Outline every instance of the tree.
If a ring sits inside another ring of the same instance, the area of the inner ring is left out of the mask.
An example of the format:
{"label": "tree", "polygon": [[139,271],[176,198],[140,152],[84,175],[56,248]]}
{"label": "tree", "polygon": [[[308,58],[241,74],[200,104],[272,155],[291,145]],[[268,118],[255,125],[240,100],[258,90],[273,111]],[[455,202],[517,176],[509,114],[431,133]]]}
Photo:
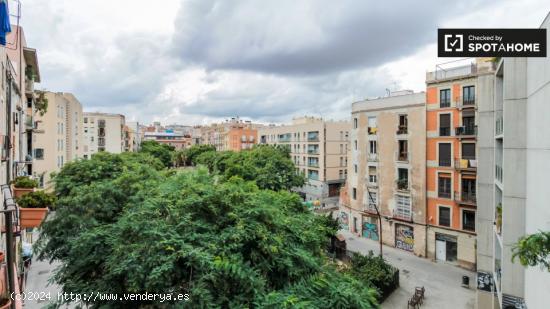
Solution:
{"label": "tree", "polygon": [[158,159],[163,163],[165,167],[170,167],[173,163],[173,155],[175,148],[174,146],[159,143],[155,141],[145,141],[141,143],[140,152],[149,154]]}
{"label": "tree", "polygon": [[305,182],[304,177],[298,174],[286,147],[263,145],[254,147],[252,150],[237,152],[211,152],[203,153],[197,157],[196,163],[206,165],[212,173],[216,173],[222,176],[226,180],[236,176],[248,181],[255,181],[258,186],[262,189],[268,189],[277,191],[282,190],[288,190],[294,187],[301,187]]}
{"label": "tree", "polygon": [[539,233],[531,234],[520,238],[519,240],[513,248],[513,254],[512,259],[514,262],[517,257],[523,266],[538,266],[550,272],[550,232],[540,231]]}
{"label": "tree", "polygon": [[[299,197],[288,191],[261,190],[254,181],[246,181],[236,176],[221,182],[204,168],[182,171],[159,169],[157,160],[143,154],[102,154],[87,161],[81,160],[67,164],[54,179],[58,199],[56,216],[43,224],[42,231],[37,247],[40,258],[57,259],[61,265],[55,272],[54,280],[62,287],[63,292],[84,293],[91,291],[107,293],[188,293],[191,299],[184,305],[193,308],[216,307],[229,308],[376,308],[376,291],[330,263],[323,253],[329,236],[335,233],[334,226],[325,224],[326,218],[312,214],[303,206]],[[135,307],[161,304],[153,301],[134,302],[97,301],[88,303],[92,308]],[[99,170],[91,169],[89,161],[95,161]],[[176,304],[168,301],[166,308]]]}

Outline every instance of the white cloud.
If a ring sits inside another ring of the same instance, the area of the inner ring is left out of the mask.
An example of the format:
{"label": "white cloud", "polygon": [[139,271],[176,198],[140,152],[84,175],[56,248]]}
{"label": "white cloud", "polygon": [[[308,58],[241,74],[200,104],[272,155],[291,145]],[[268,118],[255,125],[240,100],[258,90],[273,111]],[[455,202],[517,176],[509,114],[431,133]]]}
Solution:
{"label": "white cloud", "polygon": [[435,40],[438,27],[537,27],[550,8],[549,4],[542,0],[514,1],[471,1],[454,3],[432,0],[421,3],[406,1],[392,3],[373,1],[265,1],[165,0],[156,2],[137,0],[30,0],[23,2],[22,21],[29,45],[37,48],[42,76],[42,86],[50,90],[73,92],[89,110],[125,113],[128,119],[144,122],[159,120],[166,122],[201,123],[233,116],[247,117],[262,121],[288,121],[291,117],[305,114],[336,118],[349,117],[351,101],[383,95],[386,88],[424,89],[425,72],[434,68],[436,64],[450,59],[437,59]]}

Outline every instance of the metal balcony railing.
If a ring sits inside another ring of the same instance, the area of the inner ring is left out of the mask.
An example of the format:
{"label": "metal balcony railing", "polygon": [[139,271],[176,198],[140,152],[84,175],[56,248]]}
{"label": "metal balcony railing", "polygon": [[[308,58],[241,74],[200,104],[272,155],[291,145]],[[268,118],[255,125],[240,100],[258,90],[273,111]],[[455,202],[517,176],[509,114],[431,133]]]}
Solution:
{"label": "metal balcony railing", "polygon": [[408,152],[396,152],[395,157],[396,161],[401,162],[408,162],[410,159],[410,153]]}
{"label": "metal balcony railing", "polygon": [[476,136],[477,134],[477,126],[475,125],[467,125],[469,126],[464,126],[456,127],[455,130],[455,134],[458,136]]}
{"label": "metal balcony railing", "polygon": [[454,164],[455,169],[460,170],[466,170],[475,171],[477,168],[477,160],[473,159],[470,159],[456,158]]}
{"label": "metal balcony railing", "polygon": [[457,202],[464,204],[472,205],[476,205],[476,192],[474,191],[463,191],[461,192],[455,191],[454,197]]}
{"label": "metal balcony railing", "polygon": [[396,186],[398,190],[404,191],[408,191],[409,189],[409,183],[408,179],[398,179],[396,182]]}
{"label": "metal balcony railing", "polygon": [[495,135],[502,135],[503,133],[503,125],[504,127],[503,120],[503,115],[502,111],[499,111],[495,112]]}
{"label": "metal balcony railing", "polygon": [[378,161],[378,155],[375,153],[369,153],[367,159],[367,160],[371,162],[375,162]]}
{"label": "metal balcony railing", "polygon": [[396,133],[398,135],[407,134],[408,130],[408,127],[405,125],[400,125],[399,124],[398,129]]}
{"label": "metal balcony railing", "polygon": [[398,209],[394,210],[393,211],[393,215],[392,213],[393,218],[406,221],[412,221],[413,218],[412,211],[406,211]]}

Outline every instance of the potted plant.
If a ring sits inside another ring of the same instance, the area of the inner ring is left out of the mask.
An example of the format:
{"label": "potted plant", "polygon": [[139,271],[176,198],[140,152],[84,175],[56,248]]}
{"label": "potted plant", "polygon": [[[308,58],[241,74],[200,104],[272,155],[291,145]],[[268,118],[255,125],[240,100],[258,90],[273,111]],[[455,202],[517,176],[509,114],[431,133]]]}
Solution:
{"label": "potted plant", "polygon": [[17,198],[21,197],[26,194],[34,191],[34,188],[38,187],[38,183],[37,181],[25,176],[20,176],[16,178],[11,182],[13,186],[14,197]]}
{"label": "potted plant", "polygon": [[399,179],[395,182],[397,183],[397,188],[400,190],[407,190],[408,188],[408,179]]}
{"label": "potted plant", "polygon": [[45,218],[49,208],[54,204],[56,199],[53,194],[42,191],[37,191],[35,192],[31,192],[22,196],[22,197],[15,199],[19,207],[20,221],[20,225],[21,229],[26,228],[38,227],[42,222]]}

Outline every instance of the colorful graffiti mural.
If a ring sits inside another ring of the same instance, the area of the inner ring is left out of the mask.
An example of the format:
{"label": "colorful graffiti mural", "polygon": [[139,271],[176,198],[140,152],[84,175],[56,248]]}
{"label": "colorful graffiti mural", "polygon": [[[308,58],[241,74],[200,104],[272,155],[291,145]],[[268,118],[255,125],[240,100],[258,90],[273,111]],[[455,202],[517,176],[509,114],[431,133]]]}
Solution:
{"label": "colorful graffiti mural", "polygon": [[396,224],[395,239],[395,244],[396,248],[402,249],[408,251],[413,251],[414,247],[414,231],[412,227],[405,225],[400,224]]}
{"label": "colorful graffiti mural", "polygon": [[379,237],[378,232],[378,228],[377,224],[373,223],[370,223],[368,219],[364,217],[363,220],[363,224],[362,233],[363,237],[378,241]]}
{"label": "colorful graffiti mural", "polygon": [[349,218],[347,213],[342,211],[339,213],[338,220],[340,225],[340,229],[345,230],[349,230]]}

